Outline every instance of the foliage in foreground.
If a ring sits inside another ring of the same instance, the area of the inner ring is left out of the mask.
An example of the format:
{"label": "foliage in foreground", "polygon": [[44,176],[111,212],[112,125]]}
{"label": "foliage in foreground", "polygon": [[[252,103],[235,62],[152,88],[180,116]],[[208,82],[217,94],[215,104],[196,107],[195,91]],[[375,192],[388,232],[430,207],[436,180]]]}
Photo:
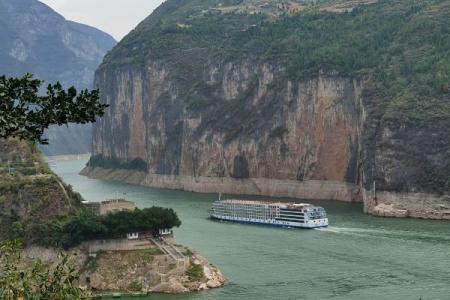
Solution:
{"label": "foliage in foreground", "polygon": [[0,138],[4,138],[17,137],[21,139],[40,142],[46,144],[47,140],[42,138],[45,129],[52,125],[61,125],[71,123],[83,123],[95,122],[97,116],[102,116],[107,106],[100,103],[98,90],[89,91],[85,90],[78,93],[74,87],[64,90],[60,83],[50,84],[47,86],[45,95],[39,97],[39,91],[43,82],[37,79],[33,79],[33,75],[27,74],[22,78],[7,78],[4,76],[0,76]]}
{"label": "foliage in foreground", "polygon": [[73,258],[67,256],[63,256],[51,267],[46,266],[39,261],[35,262],[32,266],[27,268],[21,264],[21,246],[19,242],[15,241],[11,241],[0,244],[0,262],[2,267],[0,270],[0,299],[9,300],[23,299],[32,300],[58,300],[63,299],[72,300],[85,299],[90,295],[78,287],[78,275]]}

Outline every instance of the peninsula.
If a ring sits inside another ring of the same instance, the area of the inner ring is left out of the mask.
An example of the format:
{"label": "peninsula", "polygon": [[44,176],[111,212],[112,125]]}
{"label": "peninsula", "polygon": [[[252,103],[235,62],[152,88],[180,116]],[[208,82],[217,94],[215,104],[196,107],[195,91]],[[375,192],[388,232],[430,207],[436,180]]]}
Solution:
{"label": "peninsula", "polygon": [[48,267],[57,262],[61,253],[74,258],[74,267],[79,277],[79,286],[93,293],[110,292],[151,293],[180,293],[204,290],[223,286],[225,279],[221,272],[195,251],[175,243],[172,228],[182,225],[177,215],[172,209],[156,207],[141,209],[136,208],[133,202],[122,199],[114,199],[98,203],[86,203],[80,194],[76,193],[51,171],[43,160],[39,152],[32,143],[14,140],[0,140],[0,242],[11,240],[20,240],[24,246],[22,257],[25,269],[39,260]]}

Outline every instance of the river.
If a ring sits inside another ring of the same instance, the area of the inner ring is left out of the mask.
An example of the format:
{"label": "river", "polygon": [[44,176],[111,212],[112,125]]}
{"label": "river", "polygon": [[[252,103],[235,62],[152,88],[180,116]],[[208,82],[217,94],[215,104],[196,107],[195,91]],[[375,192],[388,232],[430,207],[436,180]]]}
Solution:
{"label": "river", "polygon": [[381,299],[450,299],[450,223],[446,221],[377,218],[363,214],[362,205],[327,201],[310,202],[323,206],[327,211],[331,227],[323,230],[306,230],[277,228],[219,222],[208,219],[208,211],[212,202],[218,195],[156,189],[91,179],[78,175],[86,160],[59,161],[51,168],[88,201],[99,201],[119,196],[135,202],[141,208],[155,205],[174,208],[182,221],[182,226],[174,231],[176,242],[192,247],[197,250],[224,273],[228,281],[225,288],[185,295],[153,295],[149,299],[167,300],[190,299]]}

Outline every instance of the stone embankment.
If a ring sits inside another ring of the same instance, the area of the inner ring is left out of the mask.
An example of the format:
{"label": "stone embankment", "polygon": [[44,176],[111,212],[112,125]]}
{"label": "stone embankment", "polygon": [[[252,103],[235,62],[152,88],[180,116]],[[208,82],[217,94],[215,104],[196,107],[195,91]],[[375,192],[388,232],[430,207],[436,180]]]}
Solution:
{"label": "stone embankment", "polygon": [[266,178],[235,179],[227,177],[222,178],[201,176],[196,177],[190,176],[178,176],[149,174],[128,170],[96,168],[87,167],[79,174],[94,178],[109,180],[114,180],[151,187],[183,190],[187,191],[205,193],[216,193],[220,192],[230,194],[251,195],[275,197],[285,197],[303,199],[326,200],[333,200],[351,202],[357,202],[361,201],[358,193],[359,187],[353,184],[336,181],[306,180],[304,181],[272,179]]}
{"label": "stone embankment", "polygon": [[80,154],[73,154],[61,155],[57,155],[45,156],[45,160],[50,163],[56,161],[62,161],[81,160],[86,160],[90,158],[91,154],[89,153],[84,153]]}
{"label": "stone embankment", "polygon": [[367,213],[378,216],[387,217],[397,217],[402,218],[407,217],[427,219],[445,219],[450,220],[450,196],[446,195],[437,195],[422,193],[399,193],[382,191],[376,193],[376,197],[370,192],[364,191],[364,211]]}
{"label": "stone embankment", "polygon": [[[160,241],[136,241],[119,240],[115,241],[92,241],[70,251],[73,256],[80,271],[80,286],[95,292],[133,292],[156,293],[182,293],[198,291],[221,287],[225,284],[225,279],[221,272],[196,252],[186,247],[173,244],[170,240]],[[39,259],[46,264],[50,264],[58,259],[58,252],[54,249],[46,249],[39,247],[30,247],[24,250],[24,260],[31,262]],[[116,244],[118,250],[112,250]]]}

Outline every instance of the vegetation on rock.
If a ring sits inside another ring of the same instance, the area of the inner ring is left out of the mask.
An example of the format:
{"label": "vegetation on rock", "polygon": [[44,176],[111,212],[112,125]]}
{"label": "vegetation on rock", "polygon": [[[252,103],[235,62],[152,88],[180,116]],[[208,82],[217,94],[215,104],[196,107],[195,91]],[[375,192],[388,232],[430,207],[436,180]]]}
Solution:
{"label": "vegetation on rock", "polygon": [[17,241],[0,243],[0,263],[2,267],[0,271],[0,298],[6,300],[28,299],[41,300],[58,300],[63,299],[72,300],[87,299],[90,294],[78,288],[78,271],[72,257],[67,256],[63,256],[50,267],[43,265],[41,261],[37,261],[30,267],[23,265],[21,259],[21,246]]}
{"label": "vegetation on rock", "polygon": [[82,209],[82,197],[69,186],[63,183],[61,179],[52,173],[34,144],[30,142],[11,139],[7,140],[0,139],[0,241],[15,239],[20,239],[27,245],[35,243],[45,243],[47,238],[46,233],[50,225],[60,219],[71,215]]}
{"label": "vegetation on rock", "polygon": [[105,157],[102,155],[92,155],[86,166],[93,167],[97,167],[117,169],[125,169],[138,171],[145,172],[148,170],[148,166],[147,162],[139,158],[136,158],[130,161],[123,161],[114,157]]}
{"label": "vegetation on rock", "polygon": [[[379,108],[386,118],[402,118],[410,120],[426,120],[450,116],[449,92],[450,78],[450,58],[447,50],[450,46],[449,2],[441,0],[412,1],[396,0],[381,0],[374,4],[357,7],[346,13],[335,13],[322,10],[320,4],[293,14],[281,14],[275,20],[264,14],[252,14],[221,11],[221,13],[201,13],[219,4],[214,1],[186,1],[168,0],[121,42],[115,49],[106,56],[101,68],[144,63],[150,59],[163,59],[176,69],[180,81],[187,86],[195,86],[205,66],[212,58],[221,63],[248,58],[271,62],[276,61],[286,66],[281,73],[277,84],[284,84],[287,78],[293,80],[315,77],[319,71],[355,76],[371,76],[387,94]],[[189,26],[179,26],[180,22]]]}
{"label": "vegetation on rock", "polygon": [[198,264],[191,264],[186,272],[188,276],[190,281],[196,281],[202,278],[204,275],[202,266]]}
{"label": "vegetation on rock", "polygon": [[131,291],[138,292],[140,292],[142,288],[142,285],[137,282],[138,281],[134,281],[132,282],[128,285],[128,289]]}

